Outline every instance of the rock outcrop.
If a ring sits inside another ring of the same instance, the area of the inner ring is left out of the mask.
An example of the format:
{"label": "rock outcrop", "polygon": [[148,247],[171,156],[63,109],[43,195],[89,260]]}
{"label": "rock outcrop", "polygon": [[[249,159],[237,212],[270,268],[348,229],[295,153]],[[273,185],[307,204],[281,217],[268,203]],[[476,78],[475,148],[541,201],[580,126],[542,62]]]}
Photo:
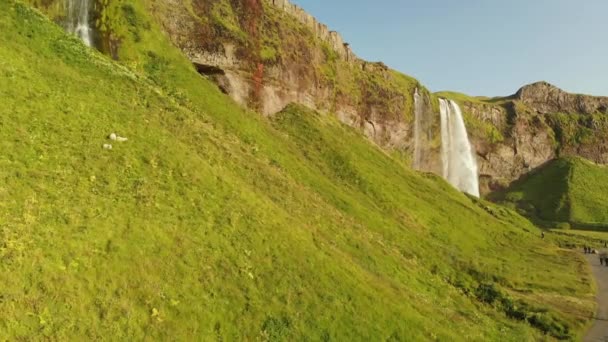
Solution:
{"label": "rock outcrop", "polygon": [[546,82],[537,82],[523,87],[515,94],[515,98],[534,109],[538,112],[543,114],[552,113],[577,113],[590,114],[601,113],[608,114],[608,97],[597,97],[585,95],[568,93]]}
{"label": "rock outcrop", "polygon": [[191,9],[182,2],[171,0],[155,0],[160,3],[170,2],[171,15],[159,17],[159,21],[172,40],[190,59],[200,73],[213,80],[226,93],[239,103],[267,115],[278,112],[291,103],[297,103],[322,112],[333,113],[343,122],[359,129],[374,142],[383,147],[409,150],[411,143],[411,128],[414,88],[420,88],[423,95],[430,100],[430,94],[415,80],[391,70],[382,63],[367,62],[358,58],[339,33],[331,30],[301,8],[287,0],[253,0],[229,1],[223,0],[193,1]]}
{"label": "rock outcrop", "polygon": [[513,96],[489,101],[464,101],[463,109],[467,115],[475,121],[487,124],[501,134],[501,139],[494,141],[487,131],[478,127],[471,129],[472,140],[479,156],[480,173],[482,192],[486,193],[503,188],[511,182],[534,169],[557,157],[570,156],[580,156],[598,163],[608,163],[608,143],[604,138],[608,132],[608,114],[606,110],[608,103],[608,98],[568,93],[546,82],[539,82],[522,87]]}
{"label": "rock outcrop", "polygon": [[264,0],[264,1],[296,19],[298,21],[312,31],[317,38],[326,43],[337,53],[339,57],[347,61],[354,61],[359,60],[352,51],[349,44],[345,42],[340,34],[336,31],[330,31],[327,25],[319,22],[315,18],[300,7],[292,3],[288,0]]}

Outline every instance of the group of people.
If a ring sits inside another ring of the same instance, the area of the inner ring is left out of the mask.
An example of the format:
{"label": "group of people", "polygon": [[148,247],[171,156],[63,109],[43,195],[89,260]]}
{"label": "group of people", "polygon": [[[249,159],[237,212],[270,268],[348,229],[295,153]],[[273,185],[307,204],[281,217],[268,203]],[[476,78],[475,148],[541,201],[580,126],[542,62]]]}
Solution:
{"label": "group of people", "polygon": [[[600,264],[603,265],[608,266],[608,253],[606,249],[599,251],[598,250],[588,246],[584,246],[584,250],[585,254],[598,254],[599,256]],[[604,242],[604,247],[608,247],[608,242]]]}

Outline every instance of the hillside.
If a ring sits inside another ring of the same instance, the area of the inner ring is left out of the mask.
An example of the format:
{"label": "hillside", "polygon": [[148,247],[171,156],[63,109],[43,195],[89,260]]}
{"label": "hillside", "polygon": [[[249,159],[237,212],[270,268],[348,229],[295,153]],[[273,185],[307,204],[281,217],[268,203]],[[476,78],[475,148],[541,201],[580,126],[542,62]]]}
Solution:
{"label": "hillside", "polygon": [[[344,122],[361,130],[372,140],[382,146],[404,150],[410,148],[410,141],[403,139],[403,133],[410,131],[409,125],[413,118],[413,92],[418,87],[427,99],[431,96],[417,80],[390,69],[382,63],[365,61],[357,57],[338,32],[319,22],[299,7],[286,0],[212,0],[198,1],[139,0],[130,2],[118,1],[98,2],[91,14],[96,20],[96,47],[118,60],[130,61],[138,56],[132,54],[132,45],[145,42],[144,34],[153,22],[194,65],[199,72],[213,81],[239,104],[266,115],[277,113],[290,103],[298,103],[320,111],[334,113]],[[62,0],[35,1],[30,0],[61,25],[66,21],[64,14],[56,9],[62,6]]]}
{"label": "hillside", "polygon": [[[477,153],[481,191],[484,195],[504,189],[513,181],[537,167],[557,157],[578,156],[603,164],[608,163],[608,147],[603,138],[608,132],[607,98],[570,94],[545,82],[539,82],[523,87],[511,96],[491,98],[473,97],[453,92],[430,93],[418,80],[394,70],[382,63],[363,60],[356,55],[356,46],[352,47],[328,25],[319,22],[303,9],[287,0],[135,0],[97,1],[90,14],[95,28],[95,46],[106,54],[137,69],[145,65],[142,52],[159,50],[159,37],[148,37],[152,25],[158,27],[157,34],[165,37],[185,55],[201,74],[211,80],[241,106],[266,115],[273,115],[292,102],[335,116],[341,121],[359,130],[368,138],[392,154],[412,163],[415,146],[415,107],[419,110],[423,140],[422,159],[415,164],[418,169],[441,174],[439,109],[438,98],[445,97],[457,101],[462,108],[468,132]],[[27,0],[61,25],[66,21],[61,0]],[[421,93],[419,107],[413,102],[416,89]],[[155,52],[151,57],[164,55]]]}
{"label": "hillside", "polygon": [[[512,211],[466,197],[433,175],[416,173],[334,118],[293,104],[271,119],[246,111],[199,74],[138,7],[132,7],[134,16],[147,27],[129,47],[130,58],[119,64],[85,46],[39,14],[17,1],[0,1],[0,147],[0,267],[4,281],[0,283],[0,339],[46,339],[69,340],[95,339],[346,340],[521,340],[579,337],[593,311],[592,282],[580,256],[539,239],[540,231]],[[129,139],[123,143],[107,139],[112,131]]]}
{"label": "hillside", "polygon": [[495,199],[514,204],[530,216],[544,221],[569,223],[574,227],[581,228],[585,227],[596,228],[608,227],[608,214],[606,210],[606,193],[608,193],[608,171],[605,167],[580,158],[566,158],[552,161],[534,171],[514,184],[504,192],[494,195]]}

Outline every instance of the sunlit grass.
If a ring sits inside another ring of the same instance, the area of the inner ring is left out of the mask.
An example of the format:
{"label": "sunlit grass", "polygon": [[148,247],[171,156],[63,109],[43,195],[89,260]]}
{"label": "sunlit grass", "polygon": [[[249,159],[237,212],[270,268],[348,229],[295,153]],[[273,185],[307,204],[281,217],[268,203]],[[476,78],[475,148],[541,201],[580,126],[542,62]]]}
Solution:
{"label": "sunlit grass", "polygon": [[581,158],[570,157],[551,161],[516,182],[508,189],[502,193],[494,194],[493,199],[515,205],[524,213],[550,227],[556,226],[563,223],[574,228],[596,230],[608,230],[608,212],[605,207],[608,202],[608,169]]}
{"label": "sunlit grass", "polygon": [[[91,51],[31,10],[10,0],[0,2],[0,215],[0,313],[0,339],[86,339],[265,340],[472,340],[519,341],[552,337],[576,338],[587,323],[580,312],[591,314],[593,307],[592,289],[578,254],[540,239],[540,231],[513,211],[465,196],[434,175],[416,173],[368,142],[360,133],[339,123],[335,118],[292,105],[270,120],[242,109],[194,71],[187,60],[152,27],[137,44],[125,46],[128,68]],[[107,139],[111,132],[130,138],[121,144]],[[111,142],[113,150],[101,148]]]}

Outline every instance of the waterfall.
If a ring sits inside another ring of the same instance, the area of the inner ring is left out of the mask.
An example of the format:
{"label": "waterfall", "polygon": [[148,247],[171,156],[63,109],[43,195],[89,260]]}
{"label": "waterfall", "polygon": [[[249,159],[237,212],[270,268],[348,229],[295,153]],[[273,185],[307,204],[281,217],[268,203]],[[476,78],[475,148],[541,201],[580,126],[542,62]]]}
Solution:
{"label": "waterfall", "polygon": [[66,0],[66,21],[65,25],[67,31],[77,36],[89,47],[93,46],[92,31],[89,15],[90,15],[91,5],[92,0]]}
{"label": "waterfall", "polygon": [[413,166],[414,170],[420,170],[422,161],[422,144],[421,140],[422,138],[421,134],[422,128],[422,105],[418,88],[416,88],[414,94],[414,113],[415,117],[414,126],[414,143]]}
{"label": "waterfall", "polygon": [[479,197],[479,190],[477,168],[474,150],[469,141],[466,129],[460,108],[455,102],[450,100],[440,99],[441,143],[441,157],[443,165],[443,177],[451,184],[458,189],[474,196]]}

